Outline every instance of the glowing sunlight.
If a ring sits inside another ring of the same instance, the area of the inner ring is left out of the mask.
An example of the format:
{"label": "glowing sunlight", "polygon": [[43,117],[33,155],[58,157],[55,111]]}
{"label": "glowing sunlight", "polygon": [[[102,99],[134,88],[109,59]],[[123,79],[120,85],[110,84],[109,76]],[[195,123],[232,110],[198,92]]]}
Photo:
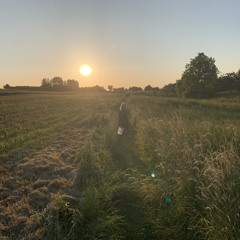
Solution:
{"label": "glowing sunlight", "polygon": [[88,65],[84,64],[86,65],[82,65],[79,69],[80,74],[82,74],[84,76],[89,76],[92,72],[92,68]]}

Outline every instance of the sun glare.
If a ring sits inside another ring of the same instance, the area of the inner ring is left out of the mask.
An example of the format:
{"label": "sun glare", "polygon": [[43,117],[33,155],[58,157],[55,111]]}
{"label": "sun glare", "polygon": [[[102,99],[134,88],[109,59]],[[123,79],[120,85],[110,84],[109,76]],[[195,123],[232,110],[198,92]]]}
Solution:
{"label": "sun glare", "polygon": [[84,76],[89,76],[92,72],[92,68],[88,65],[83,65],[79,68],[79,72]]}

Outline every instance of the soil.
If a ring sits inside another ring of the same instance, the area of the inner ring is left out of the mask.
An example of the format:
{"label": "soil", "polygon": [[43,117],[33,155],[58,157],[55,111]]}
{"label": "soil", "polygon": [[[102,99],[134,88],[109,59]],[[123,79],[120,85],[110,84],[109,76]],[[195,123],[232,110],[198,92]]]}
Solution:
{"label": "soil", "polygon": [[77,165],[75,161],[78,152],[88,135],[87,129],[77,129],[73,127],[62,132],[54,143],[38,151],[24,152],[20,152],[6,163],[2,163],[2,168],[0,171],[0,220],[0,239],[21,239],[24,235],[24,229],[30,217],[35,214],[42,211],[51,200],[51,195],[60,192],[75,198],[81,195],[73,186]]}

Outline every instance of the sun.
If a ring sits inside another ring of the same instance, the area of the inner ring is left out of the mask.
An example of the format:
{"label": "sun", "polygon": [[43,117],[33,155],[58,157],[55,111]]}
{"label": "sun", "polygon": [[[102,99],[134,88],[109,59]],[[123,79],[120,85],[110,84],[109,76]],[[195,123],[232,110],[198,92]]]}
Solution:
{"label": "sun", "polygon": [[88,65],[84,64],[86,65],[82,65],[79,69],[79,72],[84,76],[89,76],[92,72],[92,68]]}

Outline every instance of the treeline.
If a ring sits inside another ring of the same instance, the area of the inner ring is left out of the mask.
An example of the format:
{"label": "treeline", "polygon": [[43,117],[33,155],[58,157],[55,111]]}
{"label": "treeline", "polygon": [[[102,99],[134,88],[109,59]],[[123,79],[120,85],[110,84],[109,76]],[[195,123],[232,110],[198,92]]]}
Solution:
{"label": "treeline", "polygon": [[71,79],[65,81],[60,77],[55,77],[51,79],[45,78],[42,79],[41,85],[40,87],[24,86],[15,86],[13,87],[8,84],[4,85],[4,89],[20,91],[22,90],[23,92],[24,90],[31,91],[69,91],[88,92],[106,92],[106,90],[102,87],[97,85],[92,87],[79,87],[79,83],[77,80]]}
{"label": "treeline", "polygon": [[240,69],[236,73],[234,72],[225,74],[218,77],[219,71],[215,64],[215,59],[207,56],[203,53],[199,53],[194,59],[191,59],[189,64],[186,64],[185,70],[182,75],[181,79],[176,81],[176,92],[179,97],[202,98],[207,98],[215,96],[217,93],[221,92],[232,91],[236,91],[240,92]]}
{"label": "treeline", "polygon": [[46,78],[42,79],[41,88],[41,89],[46,90],[61,91],[70,90],[70,91],[74,90],[78,90],[79,88],[79,83],[78,81],[73,79],[68,79],[70,80],[65,81],[60,77],[55,77],[51,79]]}
{"label": "treeline", "polygon": [[122,87],[118,88],[115,88],[111,85],[108,86],[108,90],[111,92],[116,93],[122,93],[127,92],[138,93],[140,92],[145,93],[143,92],[148,93],[156,94],[161,93],[171,95],[176,95],[176,84],[169,83],[171,84],[166,85],[162,88],[157,87],[153,87],[150,85],[148,85],[144,88],[134,86],[127,88]]}
{"label": "treeline", "polygon": [[[109,92],[118,93],[123,93],[128,92],[139,93],[139,92],[147,94],[156,95],[163,95],[173,96],[193,98],[207,98],[212,97],[219,93],[224,92],[240,92],[240,69],[236,72],[227,73],[222,75],[218,76],[219,72],[215,64],[215,59],[207,56],[203,53],[199,53],[194,59],[191,59],[189,64],[186,64],[185,70],[182,75],[181,79],[177,80],[176,83],[171,83],[164,86],[163,88],[155,87],[148,85],[143,89],[141,87],[133,86],[129,88],[119,87],[121,88],[114,88],[113,85],[109,85],[108,88]],[[56,91],[71,91],[94,92],[105,92],[104,87],[97,86],[91,87],[79,88],[79,82],[73,79],[69,79],[65,81],[60,77],[55,77],[51,79],[46,78],[42,79],[41,87],[10,87],[9,83],[4,86],[5,89],[26,90],[33,90]]]}
{"label": "treeline", "polygon": [[[51,79],[46,78],[42,79],[41,87],[39,87],[43,90],[52,91],[101,91],[103,92],[107,90],[97,85],[93,87],[79,87],[79,83],[77,80],[71,79],[65,81],[60,77],[55,77]],[[176,94],[175,85],[173,84],[169,84],[167,85],[161,89],[158,87],[152,87],[151,85],[147,85],[144,89],[140,87],[134,86],[127,88],[122,87],[116,88],[114,88],[112,84],[108,86],[108,90],[111,92],[117,93],[132,92],[139,92],[148,91],[157,92],[172,93]]]}
{"label": "treeline", "polygon": [[186,64],[185,70],[182,75],[181,79],[176,81],[176,83],[171,83],[166,85],[162,88],[147,86],[143,89],[138,87],[132,87],[128,89],[120,88],[115,88],[111,85],[108,86],[109,91],[114,92],[122,92],[126,91],[133,92],[151,92],[155,95],[160,95],[164,94],[170,96],[174,96],[190,98],[208,98],[213,97],[220,93],[227,92],[240,92],[240,69],[236,72],[227,73],[219,76],[219,71],[215,64],[215,59],[207,56],[203,53],[199,53],[194,59],[191,59],[189,64]]}
{"label": "treeline", "polygon": [[78,81],[73,79],[69,79],[66,81],[65,81],[60,77],[55,77],[51,79],[43,78],[45,79],[42,79],[41,87],[39,87],[43,90],[48,91],[72,91],[91,92],[105,92],[106,90],[102,87],[97,85],[93,87],[83,87],[79,88],[79,83]]}
{"label": "treeline", "polygon": [[237,72],[227,73],[219,77],[216,83],[216,87],[215,88],[217,92],[229,91],[231,92],[236,90],[240,92],[240,68]]}

